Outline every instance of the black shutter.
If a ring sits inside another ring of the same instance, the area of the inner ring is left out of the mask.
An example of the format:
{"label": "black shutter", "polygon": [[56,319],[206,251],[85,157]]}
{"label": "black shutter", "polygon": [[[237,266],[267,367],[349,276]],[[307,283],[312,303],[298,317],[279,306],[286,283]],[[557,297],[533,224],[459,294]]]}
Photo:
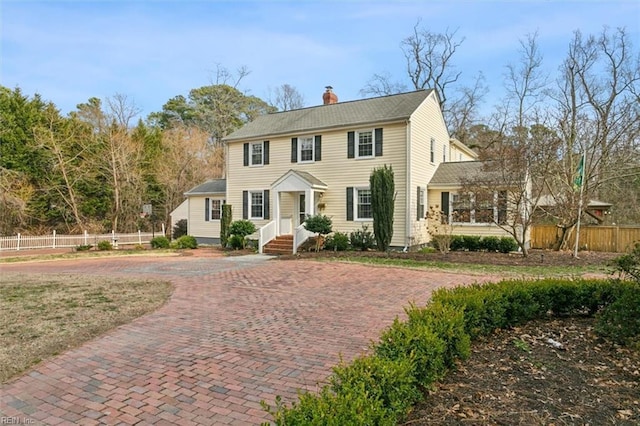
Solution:
{"label": "black shutter", "polygon": [[297,137],[296,139],[295,137],[291,139],[291,161],[292,163],[296,163],[297,161]]}
{"label": "black shutter", "polygon": [[346,195],[347,221],[352,221],[354,220],[353,213],[354,208],[353,203],[354,188],[352,187],[347,187],[346,190]]}
{"label": "black shutter", "polygon": [[205,198],[205,221],[209,221],[210,215],[210,200],[209,198]]}
{"label": "black shutter", "polygon": [[348,132],[348,158],[355,158],[355,132],[351,131],[353,132]]}
{"label": "black shutter", "polygon": [[420,202],[421,190],[420,186],[418,186],[417,189],[417,200],[416,198],[417,211],[416,215],[418,220],[422,219],[424,213],[423,211],[423,207]]}
{"label": "black shutter", "polygon": [[315,138],[315,150],[314,148],[315,156],[315,161],[321,161],[321,135],[316,135]]}
{"label": "black shutter", "polygon": [[264,165],[268,165],[269,163],[269,141],[264,141],[263,144],[263,163]]}
{"label": "black shutter", "polygon": [[268,190],[264,190],[263,197],[263,218],[266,219],[270,219],[270,213],[269,215],[270,205],[270,199],[269,201],[270,191]]}
{"label": "black shutter", "polygon": [[381,128],[376,128],[375,131],[375,155],[376,157],[384,155],[383,154],[383,129]]}
{"label": "black shutter", "polygon": [[244,163],[243,161],[244,166],[248,166],[249,164],[249,145],[248,143],[244,143],[243,149],[244,151]]}
{"label": "black shutter", "polygon": [[450,193],[448,192],[442,192],[441,195],[441,210],[443,213],[444,218],[443,219],[443,223],[449,223],[449,197]]}
{"label": "black shutter", "polygon": [[248,191],[243,191],[243,219],[248,219],[248,194],[249,196]]}

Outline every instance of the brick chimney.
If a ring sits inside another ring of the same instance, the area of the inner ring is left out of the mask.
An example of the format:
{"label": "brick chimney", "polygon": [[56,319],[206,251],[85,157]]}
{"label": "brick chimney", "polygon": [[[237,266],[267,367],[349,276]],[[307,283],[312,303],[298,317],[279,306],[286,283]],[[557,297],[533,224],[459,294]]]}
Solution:
{"label": "brick chimney", "polygon": [[332,86],[326,86],[326,90],[323,94],[323,104],[325,105],[334,104],[338,102],[338,98],[336,94],[332,91]]}

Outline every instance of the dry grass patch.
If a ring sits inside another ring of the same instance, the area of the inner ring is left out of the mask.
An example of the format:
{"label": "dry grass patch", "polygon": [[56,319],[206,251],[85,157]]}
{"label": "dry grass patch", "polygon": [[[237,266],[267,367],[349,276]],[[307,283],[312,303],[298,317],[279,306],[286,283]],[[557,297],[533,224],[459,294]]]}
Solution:
{"label": "dry grass patch", "polygon": [[42,360],[79,345],[115,327],[126,323],[158,308],[168,299],[172,290],[171,283],[151,280],[128,280],[120,278],[71,275],[3,274],[0,284],[0,342],[0,382],[4,382]]}

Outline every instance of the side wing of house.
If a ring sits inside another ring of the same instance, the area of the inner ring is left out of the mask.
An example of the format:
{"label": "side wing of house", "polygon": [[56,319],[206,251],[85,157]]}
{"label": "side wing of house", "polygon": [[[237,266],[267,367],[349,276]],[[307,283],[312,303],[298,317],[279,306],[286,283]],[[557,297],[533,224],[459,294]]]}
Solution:
{"label": "side wing of house", "polygon": [[220,221],[222,213],[222,206],[225,202],[226,198],[225,190],[227,182],[223,179],[219,179],[206,182],[186,192],[188,209],[187,216],[187,220],[188,234],[194,236],[199,244],[218,244],[220,241]]}

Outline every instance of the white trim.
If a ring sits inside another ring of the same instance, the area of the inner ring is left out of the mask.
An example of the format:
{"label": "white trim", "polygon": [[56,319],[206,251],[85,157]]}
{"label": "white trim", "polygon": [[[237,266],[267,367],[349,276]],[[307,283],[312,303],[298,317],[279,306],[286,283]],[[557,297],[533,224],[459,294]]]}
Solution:
{"label": "white trim", "polygon": [[[368,159],[375,158],[375,147],[376,143],[375,136],[375,129],[362,129],[354,132],[354,146],[355,156],[354,154],[355,159]],[[371,155],[360,155],[360,133],[371,133]]]}
{"label": "white trim", "polygon": [[[264,220],[264,190],[248,190],[247,201],[247,206],[248,210],[247,213],[247,217],[251,220]],[[261,216],[257,217],[253,216],[253,202],[252,195],[254,194],[258,194],[262,197],[261,212],[262,210]]]}
{"label": "white trim", "polygon": [[[353,205],[354,210],[353,215],[354,221],[360,222],[373,221],[373,215],[369,218],[363,218],[358,216],[359,195],[359,191],[367,191],[372,192],[369,186],[360,185],[362,186],[354,186],[353,188],[354,192],[353,196],[354,200]],[[371,198],[371,193],[370,196]]]}
{"label": "white trim", "polygon": [[[205,221],[206,222],[218,222],[221,220],[222,214],[222,207],[225,203],[225,200],[221,198],[214,198],[206,197],[205,200],[209,199],[209,214]],[[216,201],[220,201],[220,206],[218,210],[219,212],[219,218],[216,219],[211,217],[214,210],[213,207],[213,202]]]}
{"label": "white trim", "polygon": [[[307,164],[315,162],[315,136],[297,136],[297,163],[302,164]],[[311,160],[302,160],[302,143],[303,139],[310,140],[311,142]]]}
{"label": "white trim", "polygon": [[[260,167],[264,166],[264,141],[260,141],[262,142],[249,142],[249,150],[248,157],[249,167]],[[257,164],[253,164],[253,150],[255,145],[260,145],[261,147],[261,163]]]}

